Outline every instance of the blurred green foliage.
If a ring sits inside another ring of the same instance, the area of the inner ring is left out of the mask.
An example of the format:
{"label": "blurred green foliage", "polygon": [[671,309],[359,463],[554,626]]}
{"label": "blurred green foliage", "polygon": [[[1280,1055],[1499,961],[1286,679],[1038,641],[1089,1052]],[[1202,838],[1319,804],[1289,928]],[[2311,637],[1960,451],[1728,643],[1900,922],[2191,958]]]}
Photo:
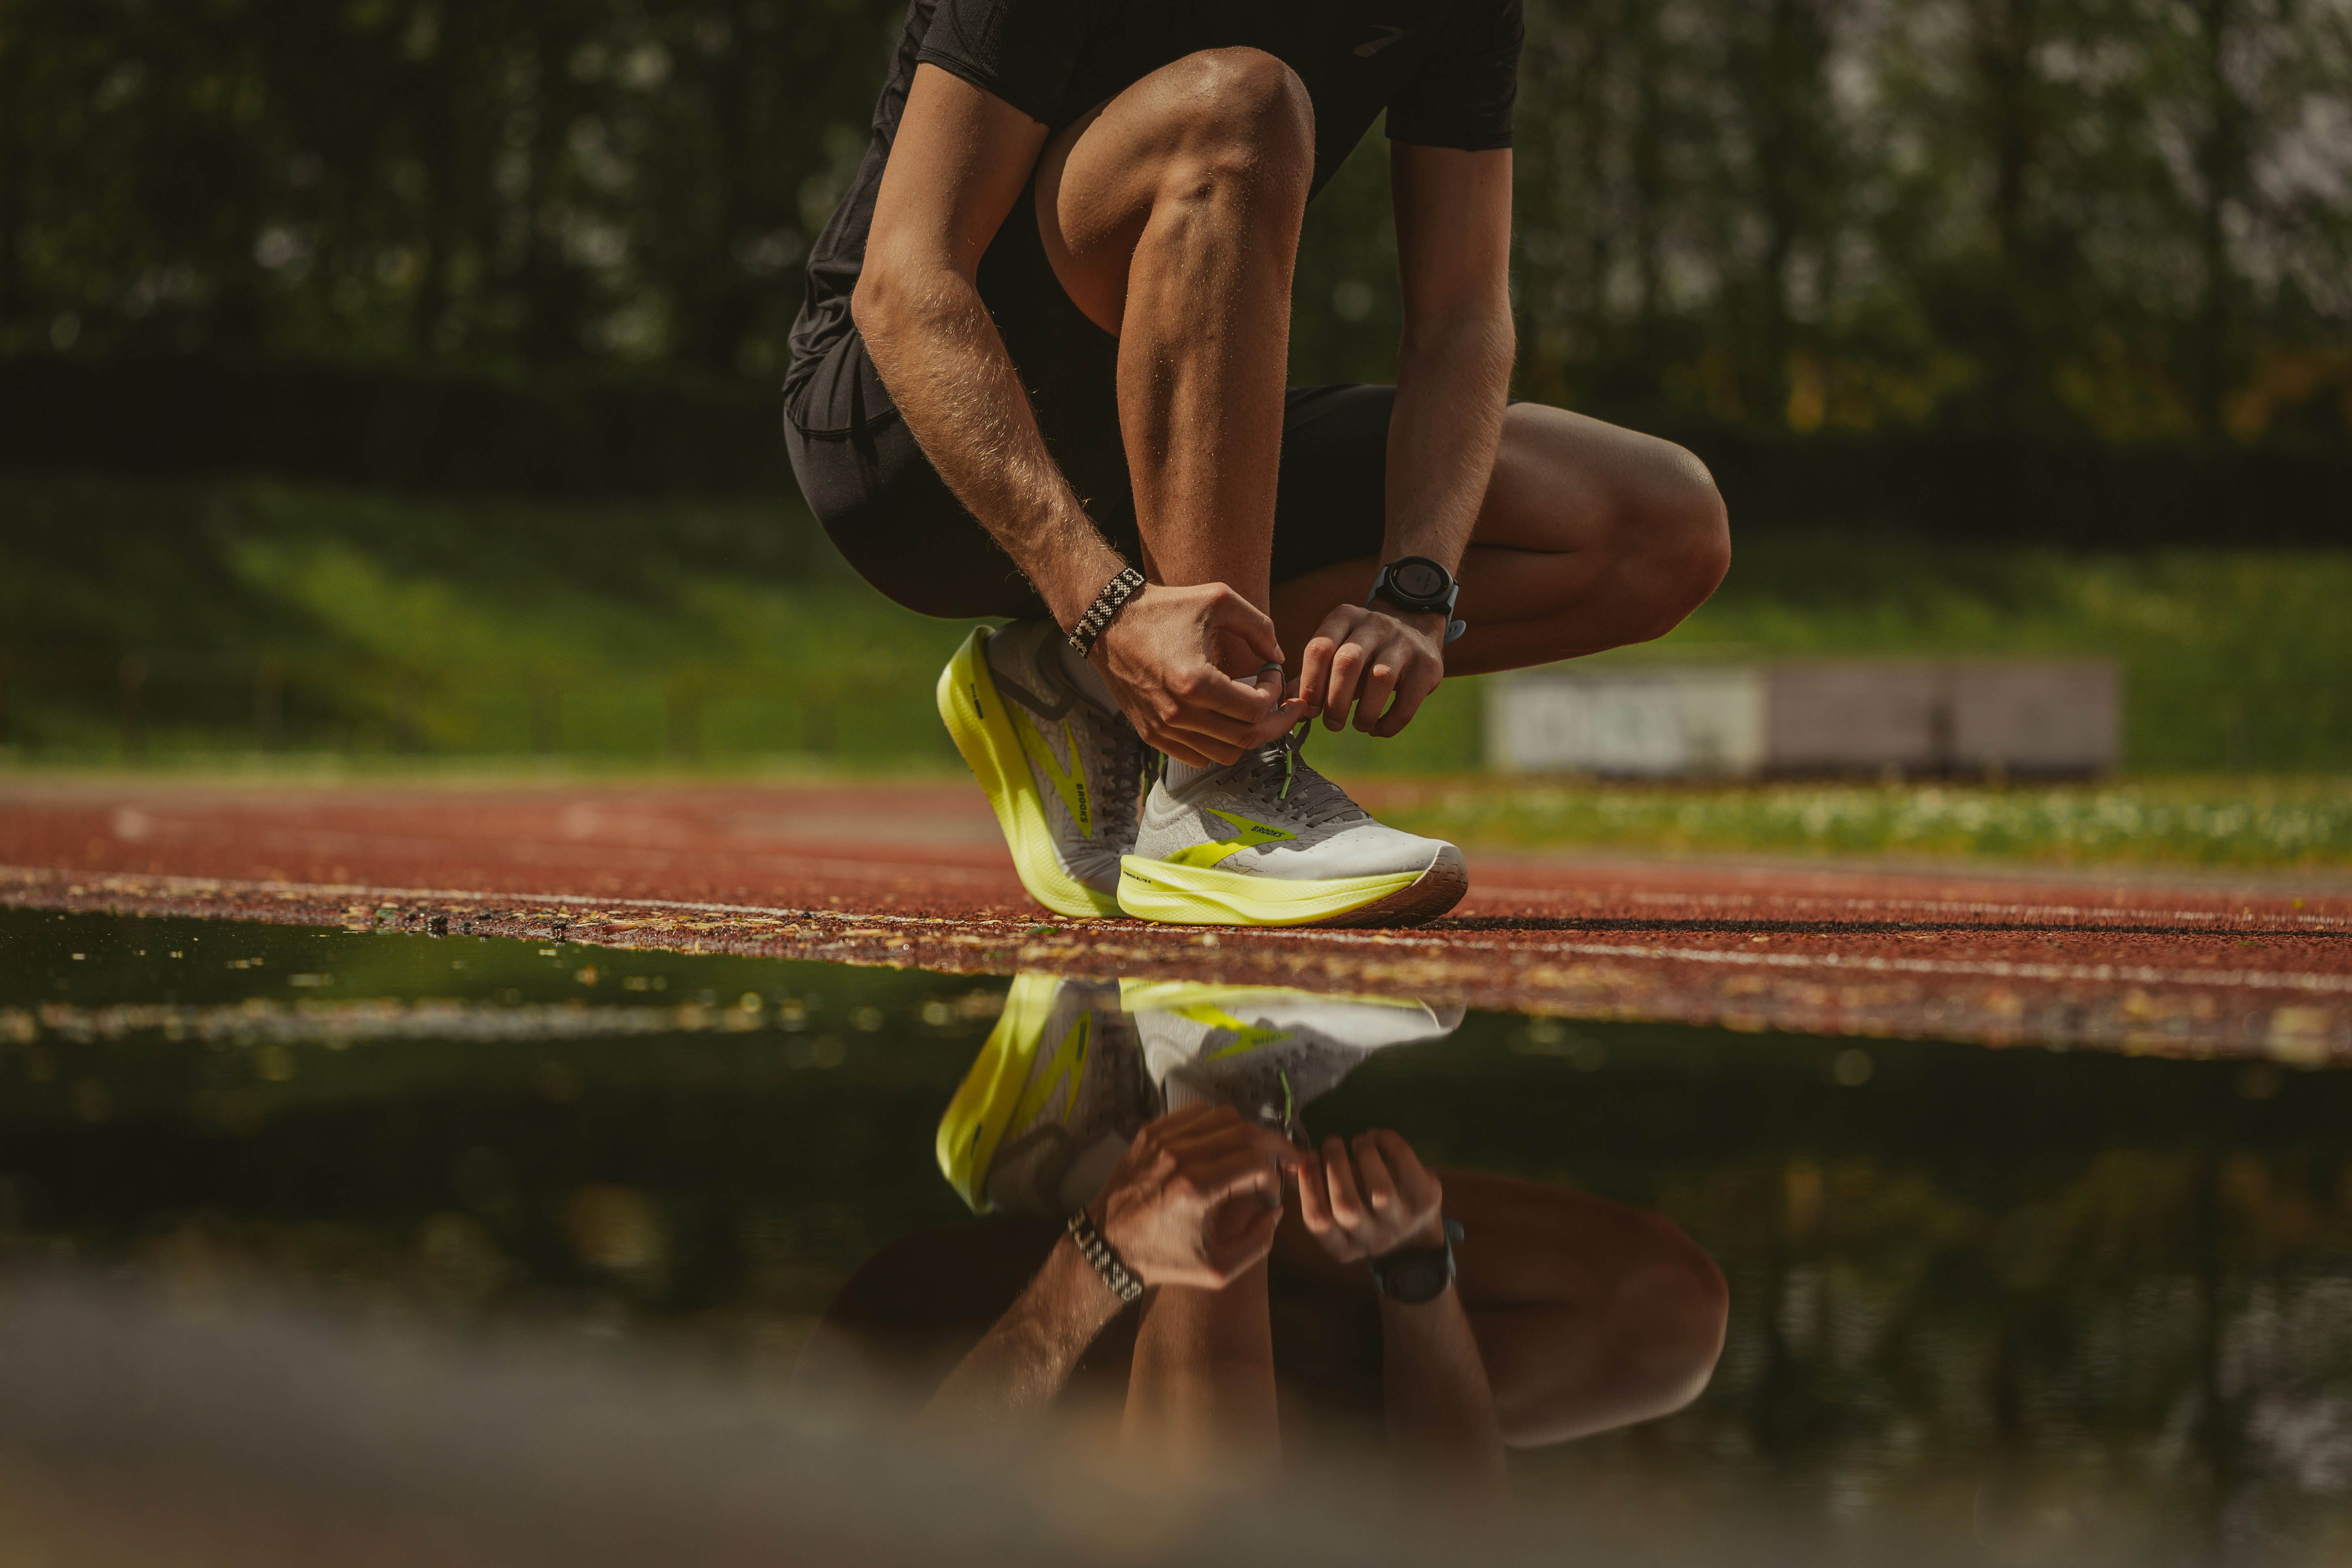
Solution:
{"label": "blurred green foliage", "polygon": [[[23,524],[0,532],[0,757],[54,762],[189,759],[279,750],[381,760],[545,755],[576,764],[959,768],[932,709],[932,682],[966,626],[896,607],[850,573],[804,511],[791,502],[404,500],[376,493],[267,483],[152,486],[110,480],[0,480],[0,513]],[[2352,601],[2352,552],[2186,550],[2074,552],[1867,536],[1766,536],[1741,541],[1732,574],[1716,597],[1664,640],[1601,658],[1603,662],[1846,654],[2114,657],[2125,668],[2126,767],[2138,772],[2269,773],[2352,771],[2352,625],[2336,607]],[[1448,681],[1396,741],[1317,731],[1310,755],[1340,775],[1462,773],[1483,767],[1480,680]]]}
{"label": "blurred green foliage", "polygon": [[31,756],[117,761],[280,748],[396,758],[537,754],[631,763],[789,758],[836,764],[952,764],[955,756],[930,708],[930,685],[957,630],[891,605],[853,575],[803,512],[790,503],[404,501],[370,493],[268,485],[148,487],[96,481],[0,482],[0,510],[23,524],[0,534],[0,737]]}
{"label": "blurred green foliage", "polygon": [[[1832,0],[1530,0],[1519,109],[1517,281],[1525,394],[1658,422],[1698,417],[1777,430],[1936,428],[2129,442],[2172,437],[2344,447],[2352,382],[2352,157],[2342,87],[2352,76],[2352,16],[2344,0],[1893,0],[1869,6]],[[0,345],[79,356],[142,351],[460,365],[494,374],[603,360],[772,382],[799,290],[797,267],[854,165],[902,7],[889,0],[7,0],[0,5]],[[1381,379],[1392,363],[1397,312],[1382,143],[1374,135],[1315,206],[1298,276],[1295,380]]]}

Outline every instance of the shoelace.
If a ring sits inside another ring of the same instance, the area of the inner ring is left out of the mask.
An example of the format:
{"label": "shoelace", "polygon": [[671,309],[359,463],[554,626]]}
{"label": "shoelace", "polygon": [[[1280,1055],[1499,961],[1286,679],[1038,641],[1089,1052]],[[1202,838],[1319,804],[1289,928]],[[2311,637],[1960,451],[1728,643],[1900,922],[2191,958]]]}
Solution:
{"label": "shoelace", "polygon": [[1239,792],[1255,797],[1310,827],[1366,817],[1366,814],[1336,784],[1303,761],[1302,752],[1312,724],[1304,722],[1278,740],[1260,748],[1252,757],[1254,765],[1246,779],[1235,779],[1234,785]]}
{"label": "shoelace", "polygon": [[1099,829],[1097,836],[1131,847],[1136,837],[1145,751],[1141,742],[1123,719],[1106,722],[1088,713],[1087,725],[1093,752],[1091,771],[1097,784]]}

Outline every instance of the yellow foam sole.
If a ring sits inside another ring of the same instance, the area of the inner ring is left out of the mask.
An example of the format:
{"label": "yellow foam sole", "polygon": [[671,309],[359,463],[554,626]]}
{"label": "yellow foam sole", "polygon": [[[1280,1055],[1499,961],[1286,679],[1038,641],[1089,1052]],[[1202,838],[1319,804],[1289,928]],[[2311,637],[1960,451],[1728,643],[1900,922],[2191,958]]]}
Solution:
{"label": "yellow foam sole", "polygon": [[1168,923],[1236,925],[1274,927],[1314,924],[1339,919],[1379,902],[1413,885],[1425,873],[1415,871],[1343,879],[1290,879],[1247,875],[1129,855],[1122,857],[1118,904],[1131,917]]}
{"label": "yellow foam sole", "polygon": [[1057,853],[1034,779],[1010,717],[993,684],[983,652],[991,630],[976,626],[942,671],[936,689],[938,710],[953,742],[984,792],[1003,833],[1023,885],[1034,900],[1055,912],[1076,919],[1119,914],[1119,900],[1086,886],[1068,874]]}
{"label": "yellow foam sole", "polygon": [[1383,1006],[1404,1010],[1420,1010],[1425,1005],[1417,998],[1340,993],[1315,993],[1287,987],[1184,981],[1157,981],[1122,977],[1119,983],[1121,1009],[1129,1013],[1203,1006],[1239,1009],[1269,1003],[1344,1003]]}
{"label": "yellow foam sole", "polygon": [[1025,1087],[1059,983],[1055,975],[1032,973],[1016,975],[995,1026],[942,1118],[935,1136],[935,1155],[943,1175],[975,1213],[986,1213],[992,1207],[984,1194],[988,1166],[1004,1136]]}

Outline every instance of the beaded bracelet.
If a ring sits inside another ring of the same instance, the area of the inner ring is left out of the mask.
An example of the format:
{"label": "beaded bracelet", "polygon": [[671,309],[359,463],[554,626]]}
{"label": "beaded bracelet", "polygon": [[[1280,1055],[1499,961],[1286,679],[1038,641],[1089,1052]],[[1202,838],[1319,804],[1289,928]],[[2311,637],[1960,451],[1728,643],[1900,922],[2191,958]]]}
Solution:
{"label": "beaded bracelet", "polygon": [[1066,1227],[1081,1253],[1105,1284],[1122,1302],[1132,1303],[1144,1293],[1144,1283],[1130,1271],[1091,1221],[1083,1208],[1069,1215]]}
{"label": "beaded bracelet", "polygon": [[1082,657],[1088,655],[1093,645],[1127,601],[1145,585],[1145,577],[1132,566],[1123,568],[1105,587],[1066,637],[1069,644]]}

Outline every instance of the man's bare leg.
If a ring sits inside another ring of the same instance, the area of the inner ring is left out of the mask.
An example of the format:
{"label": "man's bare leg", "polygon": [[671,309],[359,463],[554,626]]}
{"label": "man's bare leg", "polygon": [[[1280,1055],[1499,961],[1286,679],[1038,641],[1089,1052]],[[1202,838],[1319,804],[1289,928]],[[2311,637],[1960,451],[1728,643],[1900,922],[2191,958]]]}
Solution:
{"label": "man's bare leg", "polygon": [[1266,1264],[1262,1261],[1222,1290],[1161,1286],[1146,1304],[1137,1335],[1122,1429],[1126,1443],[1208,1474],[1244,1477],[1267,1471],[1280,1457]]}
{"label": "man's bare leg", "polygon": [[[1459,1289],[1507,1445],[1528,1447],[1558,1442],[1662,1415],[1685,1405],[1706,1386],[1723,1343],[1729,1301],[1724,1279],[1711,1259],[1673,1224],[1656,1214],[1580,1194],[1492,1173],[1441,1169],[1447,1213],[1461,1221],[1467,1235],[1456,1251]],[[1288,1210],[1277,1233],[1276,1255],[1288,1265],[1367,1294],[1371,1285],[1363,1266],[1336,1263]]]}
{"label": "man's bare leg", "polygon": [[1120,339],[1117,394],[1148,574],[1175,586],[1220,582],[1265,609],[1284,404],[1292,275],[1313,164],[1313,112],[1303,83],[1275,57],[1251,48],[1196,53],[1150,74],[1050,142],[1038,165],[1037,221],[1056,275],[1082,311]]}
{"label": "man's bare leg", "polygon": [[[1560,409],[1519,403],[1507,411],[1495,469],[1460,571],[1459,613],[1470,629],[1446,650],[1446,674],[1465,675],[1522,668],[1654,638],[1673,628],[1714,591],[1729,565],[1729,537],[1724,504],[1705,468],[1690,453],[1670,442]],[[1334,605],[1362,602],[1381,565],[1370,556],[1333,564],[1276,586],[1274,615],[1285,651],[1295,655]]]}

